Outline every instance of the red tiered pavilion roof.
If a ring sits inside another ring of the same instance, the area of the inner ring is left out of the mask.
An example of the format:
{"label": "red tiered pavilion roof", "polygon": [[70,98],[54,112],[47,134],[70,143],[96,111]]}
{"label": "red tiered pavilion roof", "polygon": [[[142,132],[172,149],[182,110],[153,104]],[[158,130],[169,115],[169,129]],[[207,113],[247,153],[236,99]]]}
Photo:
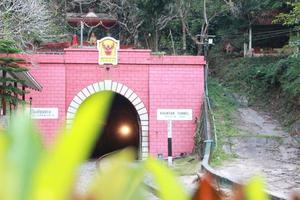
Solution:
{"label": "red tiered pavilion roof", "polygon": [[82,21],[88,25],[91,26],[95,26],[100,24],[103,27],[107,29],[108,29],[116,25],[117,21],[117,19],[106,14],[102,13],[90,13],[86,14],[74,13],[67,13],[67,17],[66,18],[68,23],[73,26],[78,26],[80,23]]}

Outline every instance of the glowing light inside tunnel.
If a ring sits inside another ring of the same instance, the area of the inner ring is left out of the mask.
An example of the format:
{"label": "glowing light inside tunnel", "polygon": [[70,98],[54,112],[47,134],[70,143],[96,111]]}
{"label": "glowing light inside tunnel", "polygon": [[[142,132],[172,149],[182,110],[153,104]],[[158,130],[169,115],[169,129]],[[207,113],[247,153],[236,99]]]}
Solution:
{"label": "glowing light inside tunnel", "polygon": [[140,146],[140,127],[138,119],[138,114],[135,108],[131,102],[123,96],[119,94],[115,94],[115,95],[112,101],[110,110],[105,124],[102,130],[102,134],[98,136],[95,142],[95,145],[90,157],[92,159],[96,159],[111,152],[117,151],[129,147],[134,147],[137,151],[137,156]]}
{"label": "glowing light inside tunnel", "polygon": [[128,137],[131,133],[131,129],[129,125],[125,124],[123,125],[121,125],[119,129],[119,134],[124,137]]}

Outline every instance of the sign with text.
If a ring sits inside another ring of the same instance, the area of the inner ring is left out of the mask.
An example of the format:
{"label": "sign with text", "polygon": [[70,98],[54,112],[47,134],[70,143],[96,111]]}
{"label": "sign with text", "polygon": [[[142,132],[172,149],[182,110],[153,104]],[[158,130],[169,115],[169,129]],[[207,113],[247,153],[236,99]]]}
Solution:
{"label": "sign with text", "polygon": [[31,118],[34,119],[58,119],[58,108],[33,108],[29,109],[29,111],[31,114]]}
{"label": "sign with text", "polygon": [[188,120],[192,120],[192,109],[158,109],[157,112],[157,120],[181,120],[185,121]]}
{"label": "sign with text", "polygon": [[97,48],[99,52],[99,56],[98,61],[99,65],[106,65],[104,64],[117,65],[118,63],[118,54],[119,46],[119,41],[111,37],[105,37],[100,40],[97,41]]}

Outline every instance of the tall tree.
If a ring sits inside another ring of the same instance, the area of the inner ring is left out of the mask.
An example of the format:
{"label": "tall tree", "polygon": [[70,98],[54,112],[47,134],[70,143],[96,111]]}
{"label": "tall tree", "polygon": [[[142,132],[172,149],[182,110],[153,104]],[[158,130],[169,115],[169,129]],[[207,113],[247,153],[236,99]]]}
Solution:
{"label": "tall tree", "polygon": [[291,2],[291,1],[287,3],[291,8],[290,12],[288,13],[280,13],[277,17],[275,21],[283,23],[285,25],[299,25],[300,21],[300,3],[299,1]]}
{"label": "tall tree", "polygon": [[280,0],[263,0],[265,1],[257,0],[223,0],[230,9],[231,13],[235,16],[239,18],[243,18],[248,21],[249,24],[251,24],[257,15],[264,11],[272,9],[276,9],[281,7],[284,5],[284,1]]}
{"label": "tall tree", "polygon": [[279,23],[277,22],[282,23],[287,26],[294,26],[295,28],[295,34],[291,34],[290,37],[289,45],[292,47],[296,47],[298,49],[297,52],[298,53],[299,53],[300,41],[299,31],[300,27],[300,2],[298,1],[293,1],[295,2],[290,1],[287,3],[290,7],[290,12],[288,13],[280,13],[276,18],[274,21],[274,22]]}
{"label": "tall tree", "polygon": [[15,46],[14,42],[5,40],[0,40],[0,54],[5,54],[6,56],[0,58],[0,70],[1,74],[0,79],[0,91],[1,105],[3,112],[4,116],[6,114],[7,106],[11,107],[13,106],[17,106],[18,102],[22,101],[20,97],[21,96],[25,94],[25,90],[19,89],[19,86],[23,85],[24,81],[18,78],[13,74],[21,72],[28,71],[29,70],[21,66],[17,63],[23,61],[22,59],[14,58],[8,55],[14,53],[18,53],[21,51],[13,46]]}
{"label": "tall tree", "polygon": [[98,7],[102,12],[104,11],[108,13],[118,19],[118,24],[121,26],[119,35],[120,34],[123,41],[121,42],[124,44],[131,44],[133,43],[135,47],[139,47],[139,35],[140,29],[144,22],[144,20],[142,17],[142,11],[138,6],[138,1],[136,0],[113,0],[115,1],[107,0],[103,0],[98,3]]}
{"label": "tall tree", "polygon": [[159,49],[159,44],[160,34],[163,29],[173,20],[177,18],[178,14],[176,8],[176,4],[174,4],[174,1],[170,0],[139,0],[138,6],[143,12],[142,16],[145,21],[144,22],[142,28],[143,33],[144,31],[144,38],[146,42],[148,45],[148,47],[157,52]]}
{"label": "tall tree", "polygon": [[186,1],[180,0],[177,7],[179,10],[179,16],[181,20],[182,26],[183,28],[192,40],[197,47],[197,54],[203,54],[205,40],[209,32],[210,26],[213,21],[219,16],[228,10],[228,8],[222,0],[203,0],[199,1],[189,0]]}
{"label": "tall tree", "polygon": [[29,45],[34,46],[34,43],[49,37],[49,35],[53,35],[53,30],[56,30],[53,21],[52,14],[49,9],[49,1],[39,0],[0,0],[0,38],[16,41],[20,47],[25,47]]}

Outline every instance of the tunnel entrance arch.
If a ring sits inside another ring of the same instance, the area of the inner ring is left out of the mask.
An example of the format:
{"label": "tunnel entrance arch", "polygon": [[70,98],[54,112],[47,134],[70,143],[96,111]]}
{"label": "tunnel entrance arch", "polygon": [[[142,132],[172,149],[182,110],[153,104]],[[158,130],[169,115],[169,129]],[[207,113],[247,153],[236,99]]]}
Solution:
{"label": "tunnel entrance arch", "polygon": [[137,120],[139,123],[139,158],[142,159],[148,157],[149,149],[149,136],[148,132],[149,128],[149,122],[148,113],[146,108],[144,104],[138,95],[131,89],[121,83],[116,82],[111,80],[105,80],[100,82],[92,84],[83,89],[74,97],[69,106],[67,112],[66,120],[67,126],[71,125],[76,113],[78,108],[85,99],[94,94],[103,91],[111,91],[116,93],[129,101],[132,105],[136,112],[137,116]]}

